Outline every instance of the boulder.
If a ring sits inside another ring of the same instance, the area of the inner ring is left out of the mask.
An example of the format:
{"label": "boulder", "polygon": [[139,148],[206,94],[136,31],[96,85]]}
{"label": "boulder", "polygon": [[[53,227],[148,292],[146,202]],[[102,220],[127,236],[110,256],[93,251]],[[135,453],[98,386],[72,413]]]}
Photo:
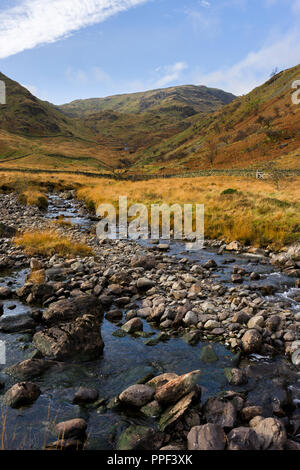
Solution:
{"label": "boulder", "polygon": [[74,396],[73,401],[74,404],[86,404],[93,403],[97,400],[99,396],[99,392],[95,389],[92,389],[84,387],[80,387]]}
{"label": "boulder", "polygon": [[216,424],[209,423],[201,426],[196,426],[191,429],[187,437],[187,444],[188,450],[200,450],[204,451],[213,450],[224,450],[226,446],[226,436],[222,427]]}
{"label": "boulder", "polygon": [[163,432],[168,429],[171,425],[175,423],[181,418],[191,405],[193,400],[196,395],[196,391],[192,391],[179,400],[176,404],[169,407],[161,416],[159,423],[159,429]]}
{"label": "boulder", "polygon": [[67,421],[58,423],[55,427],[55,433],[57,433],[59,439],[65,439],[74,438],[83,439],[87,436],[86,435],[87,424],[85,420],[80,418],[75,418],[77,419],[72,419]]}
{"label": "boulder", "polygon": [[151,289],[151,288],[155,286],[155,282],[147,278],[139,278],[137,281],[137,288],[140,290],[146,291]]}
{"label": "boulder", "polygon": [[207,422],[219,425],[224,428],[232,428],[236,425],[237,421],[237,411],[235,407],[231,401],[224,400],[216,397],[212,397],[207,400],[204,406],[204,414]]}
{"label": "boulder", "polygon": [[258,437],[260,445],[260,449],[265,450],[283,450],[287,441],[287,437],[285,429],[282,423],[278,419],[274,418],[267,418],[260,421],[254,429]]}
{"label": "boulder", "polygon": [[38,332],[33,336],[33,342],[36,348],[45,356],[61,361],[72,359],[82,361],[86,361],[98,359],[102,353],[104,345],[101,335],[100,327],[99,323],[95,317],[91,315],[83,315],[83,317],[78,318],[73,322],[67,323],[52,327],[46,330]]}
{"label": "boulder", "polygon": [[251,428],[243,427],[233,429],[227,436],[228,442],[228,450],[243,450],[247,451],[256,450],[260,450],[260,442],[258,437],[255,431]]}
{"label": "boulder", "polygon": [[200,356],[200,360],[206,363],[213,363],[218,361],[218,357],[212,345],[207,345],[202,348]]}
{"label": "boulder", "polygon": [[168,382],[157,390],[155,395],[155,399],[161,404],[166,405],[174,403],[178,400],[185,395],[189,394],[194,388],[198,380],[201,372],[197,370],[184,375],[183,375]]}
{"label": "boulder", "polygon": [[45,323],[50,324],[58,323],[62,323],[74,320],[78,317],[81,317],[86,314],[93,315],[102,321],[103,315],[103,308],[96,296],[90,295],[82,295],[71,299],[66,299],[60,300],[50,305],[48,309],[44,312],[42,318]]}
{"label": "boulder", "polygon": [[17,229],[1,222],[0,223],[0,238],[10,238],[15,237],[17,233]]}
{"label": "boulder", "polygon": [[179,377],[177,374],[173,373],[165,373],[155,377],[146,383],[148,385],[155,388],[156,390],[171,381],[178,378]]}
{"label": "boulder", "polygon": [[248,378],[246,373],[244,370],[235,368],[225,368],[224,372],[229,384],[232,385],[237,386],[245,384],[248,382]]}
{"label": "boulder", "polygon": [[139,408],[142,407],[151,401],[154,397],[155,391],[152,386],[140,384],[136,384],[131,386],[122,392],[119,397],[120,401],[125,405]]}
{"label": "boulder", "polygon": [[29,314],[24,313],[24,314],[17,315],[13,315],[2,317],[0,320],[0,331],[7,333],[12,333],[26,330],[30,330],[34,329],[36,324],[32,318]]}
{"label": "boulder", "polygon": [[298,350],[294,351],[291,358],[292,362],[295,366],[299,366],[300,364],[300,349],[296,349]]}
{"label": "boulder", "polygon": [[262,338],[260,333],[255,329],[251,329],[246,331],[242,338],[242,343],[243,349],[246,354],[259,353],[261,349],[262,345]]}
{"label": "boulder", "polygon": [[141,319],[139,318],[133,318],[127,322],[122,326],[122,330],[123,330],[128,333],[134,333],[139,331],[143,331],[143,323]]}
{"label": "boulder", "polygon": [[4,300],[8,299],[12,297],[12,292],[10,288],[4,286],[2,287],[1,285],[0,290],[0,300]]}
{"label": "boulder", "polygon": [[226,245],[226,250],[229,251],[239,251],[241,249],[241,245],[238,241],[234,241]]}
{"label": "boulder", "polygon": [[132,267],[141,267],[145,269],[146,270],[150,270],[156,267],[156,260],[154,257],[150,256],[137,256],[132,258],[131,263],[130,263]]}
{"label": "boulder", "polygon": [[37,400],[41,393],[40,388],[36,384],[29,382],[20,382],[11,387],[6,393],[4,398],[5,404],[14,408],[18,408],[29,405],[33,404]]}
{"label": "boulder", "polygon": [[43,359],[28,359],[21,362],[9,367],[9,368],[5,369],[5,374],[15,377],[20,380],[27,380],[35,378],[41,376],[45,372],[56,364],[55,362],[51,361],[47,361]]}
{"label": "boulder", "polygon": [[131,425],[121,434],[118,440],[117,445],[117,450],[121,451],[124,450],[156,450],[160,448],[163,442],[163,437],[160,433],[156,432],[153,428],[145,426]]}

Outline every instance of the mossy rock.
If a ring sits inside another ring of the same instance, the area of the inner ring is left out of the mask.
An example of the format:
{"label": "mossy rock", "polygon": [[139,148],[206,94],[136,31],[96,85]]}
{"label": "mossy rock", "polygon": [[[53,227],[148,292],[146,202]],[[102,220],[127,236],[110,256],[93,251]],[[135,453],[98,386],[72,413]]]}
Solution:
{"label": "mossy rock", "polygon": [[202,348],[200,357],[201,361],[205,362],[206,363],[213,363],[218,361],[218,357],[212,345],[207,345]]}

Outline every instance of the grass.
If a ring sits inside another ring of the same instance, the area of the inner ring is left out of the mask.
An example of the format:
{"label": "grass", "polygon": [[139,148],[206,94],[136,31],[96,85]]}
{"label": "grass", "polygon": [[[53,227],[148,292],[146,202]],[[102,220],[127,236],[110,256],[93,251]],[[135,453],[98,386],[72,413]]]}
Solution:
{"label": "grass", "polygon": [[57,232],[53,231],[52,232],[46,231],[34,231],[30,232],[26,232],[20,236],[16,237],[14,241],[16,245],[22,247],[29,256],[38,255],[47,256],[56,254],[63,257],[78,256],[88,256],[93,254],[92,249],[88,246],[82,243],[75,243],[69,238],[64,236],[60,236]]}
{"label": "grass", "polygon": [[44,268],[39,270],[31,271],[31,272],[28,278],[28,281],[33,283],[34,284],[44,284],[46,280],[46,276]]}
{"label": "grass", "polygon": [[78,197],[86,202],[89,208],[95,208],[101,203],[112,203],[118,208],[118,196],[127,196],[129,205],[133,203],[145,203],[148,207],[152,204],[165,202],[169,204],[180,203],[205,204],[205,237],[211,239],[224,239],[228,242],[234,240],[255,246],[279,248],[300,239],[300,191],[299,178],[287,179],[281,183],[281,188],[277,191],[271,181],[262,181],[244,177],[211,176],[211,177],[161,179],[139,182],[104,180],[97,184],[78,189]]}
{"label": "grass", "polygon": [[48,199],[46,195],[40,191],[36,189],[28,189],[20,194],[19,196],[19,200],[21,204],[32,206],[36,206],[40,209],[44,209],[43,210],[47,209],[48,205]]}

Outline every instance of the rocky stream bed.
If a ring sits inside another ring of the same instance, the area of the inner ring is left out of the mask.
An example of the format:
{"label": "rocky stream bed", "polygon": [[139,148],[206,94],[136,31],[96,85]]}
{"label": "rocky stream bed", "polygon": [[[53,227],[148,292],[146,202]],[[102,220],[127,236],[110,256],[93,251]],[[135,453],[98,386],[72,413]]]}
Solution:
{"label": "rocky stream bed", "polygon": [[[48,212],[21,206],[15,194],[2,194],[0,200],[0,339],[6,348],[6,364],[1,365],[1,402],[3,447],[7,449],[109,449],[188,450],[225,449],[249,450],[272,449],[300,450],[300,245],[278,254],[258,249],[243,250],[238,243],[207,242],[205,248],[198,252],[186,252],[184,243],[157,241],[99,241],[95,234],[96,218],[89,214],[81,202],[75,200],[72,192],[50,195]],[[57,230],[93,247],[94,257],[65,259],[54,256],[30,258],[11,241],[14,234],[29,229],[54,228],[53,220],[63,215],[72,225],[57,226]],[[41,272],[47,281],[37,285],[27,281],[31,270]]]}

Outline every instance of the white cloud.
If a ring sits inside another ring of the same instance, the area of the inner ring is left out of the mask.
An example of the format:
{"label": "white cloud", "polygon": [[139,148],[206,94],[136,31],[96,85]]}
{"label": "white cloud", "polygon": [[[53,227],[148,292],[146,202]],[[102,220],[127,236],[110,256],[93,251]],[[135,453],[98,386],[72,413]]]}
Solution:
{"label": "white cloud", "polygon": [[163,71],[163,76],[156,82],[155,86],[159,87],[163,87],[170,83],[175,81],[178,80],[181,74],[184,70],[188,68],[187,64],[184,62],[178,62],[174,64],[158,68],[156,71]]}
{"label": "white cloud", "polygon": [[232,93],[239,95],[246,93],[255,87],[261,84],[268,78],[275,67],[282,69],[294,66],[300,63],[300,50],[299,46],[300,40],[300,30],[297,28],[269,43],[256,52],[251,52],[241,61],[227,68],[219,69],[207,74],[198,73],[196,77],[197,82],[208,86],[221,88]]}
{"label": "white cloud", "polygon": [[69,35],[73,32],[86,26],[98,23],[104,21],[109,17],[119,12],[124,11],[140,4],[147,2],[149,0],[18,0],[17,6],[3,10],[0,14],[0,59],[37,46],[37,45],[54,42]]}

